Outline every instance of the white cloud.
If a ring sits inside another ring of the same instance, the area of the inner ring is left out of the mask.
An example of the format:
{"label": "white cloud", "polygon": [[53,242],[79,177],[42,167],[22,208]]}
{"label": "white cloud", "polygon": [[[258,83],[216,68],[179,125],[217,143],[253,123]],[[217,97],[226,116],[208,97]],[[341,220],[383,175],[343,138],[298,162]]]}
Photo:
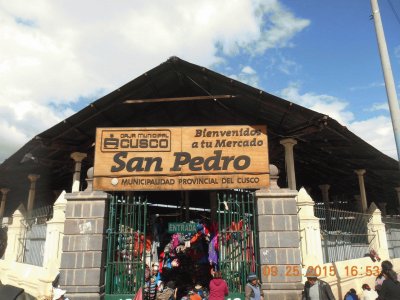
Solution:
{"label": "white cloud", "polygon": [[334,119],[343,125],[347,126],[351,131],[373,146],[389,156],[397,159],[397,155],[391,120],[389,117],[380,115],[364,120],[355,120],[354,114],[347,109],[348,103],[341,99],[329,95],[312,93],[310,92],[302,94],[300,92],[300,85],[297,83],[292,83],[280,93],[283,98],[321,113],[327,114]]}
{"label": "white cloud", "polygon": [[[11,1],[0,0],[0,41],[2,46],[0,57],[0,112],[9,111],[8,115],[1,119],[0,139],[7,141],[7,146],[1,144],[0,162],[28,140],[72,113],[68,106],[79,101],[80,97],[102,96],[98,92],[105,93],[118,87],[174,55],[198,64],[208,66],[221,62],[223,58],[218,55],[219,51],[227,55],[234,55],[241,50],[260,53],[270,48],[291,46],[290,41],[293,36],[308,25],[309,21],[297,18],[276,0],[257,1],[223,0],[188,1],[182,0],[134,1],[123,0],[118,2],[91,0],[81,2],[40,0],[29,2],[18,0]],[[246,68],[241,76],[251,84],[256,85],[258,81],[257,75],[248,73]]]}
{"label": "white cloud", "polygon": [[369,111],[372,112],[381,110],[388,111],[389,111],[389,107],[387,102],[383,102],[381,103],[373,103],[372,106],[366,109],[365,110],[365,111]]}
{"label": "white cloud", "polygon": [[396,146],[394,138],[393,129],[390,117],[380,116],[382,115],[365,120],[352,122],[349,127],[350,130],[362,138],[370,144],[384,153],[396,159],[397,159],[397,155]]}
{"label": "white cloud", "polygon": [[241,72],[246,74],[250,74],[251,75],[256,73],[256,71],[252,68],[250,66],[246,66],[242,68]]}
{"label": "white cloud", "polygon": [[259,0],[260,3],[258,11],[264,22],[263,25],[265,29],[260,34],[258,43],[246,45],[249,51],[255,54],[263,53],[267,49],[293,46],[291,40],[296,34],[311,24],[310,20],[295,17],[294,15],[276,0]]}
{"label": "white cloud", "polygon": [[295,61],[288,59],[281,55],[280,56],[280,62],[278,66],[278,70],[287,75],[289,75],[297,72],[300,68],[300,67]]}
{"label": "white cloud", "polygon": [[397,59],[398,60],[400,61],[400,45],[398,46],[396,46],[394,50],[395,56]]}
{"label": "white cloud", "polygon": [[239,81],[247,84],[254,87],[258,87],[259,83],[259,77],[257,73],[253,68],[249,66],[244,66],[246,67],[243,67],[239,73],[240,74],[231,74],[227,76],[229,77]]}
{"label": "white cloud", "polygon": [[323,94],[317,94],[309,92],[304,94],[300,94],[300,85],[297,83],[291,83],[288,87],[282,90],[280,94],[286,99],[308,108],[328,115],[342,124],[347,125],[354,119],[353,113],[347,110],[348,103],[338,98],[329,95]]}
{"label": "white cloud", "polygon": [[367,85],[362,86],[358,86],[350,87],[350,91],[365,90],[373,88],[378,88],[383,87],[385,86],[384,82],[373,82]]}

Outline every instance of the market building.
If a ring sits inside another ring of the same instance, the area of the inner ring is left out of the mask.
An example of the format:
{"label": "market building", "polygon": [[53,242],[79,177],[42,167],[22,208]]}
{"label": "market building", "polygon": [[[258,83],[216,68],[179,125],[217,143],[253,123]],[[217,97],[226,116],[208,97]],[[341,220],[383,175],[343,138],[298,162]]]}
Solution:
{"label": "market building", "polygon": [[[36,296],[50,294],[52,280],[60,273],[59,284],[74,299],[130,299],[145,284],[153,266],[157,266],[162,281],[176,280],[181,293],[198,283],[207,287],[212,271],[221,270],[234,298],[241,297],[248,273],[257,273],[268,299],[298,299],[303,287],[305,269],[312,267],[319,270],[321,277],[328,277],[336,294],[342,296],[357,276],[372,276],[379,266],[376,256],[393,259],[395,266],[399,266],[400,224],[395,216],[399,214],[399,179],[398,162],[383,154],[328,116],[305,108],[202,67],[173,57],[109,94],[95,101],[77,113],[35,137],[0,165],[0,182],[1,194],[0,217],[8,230],[8,244],[0,264],[0,279],[3,283],[18,284]],[[36,282],[21,275],[28,273],[37,275]]]}

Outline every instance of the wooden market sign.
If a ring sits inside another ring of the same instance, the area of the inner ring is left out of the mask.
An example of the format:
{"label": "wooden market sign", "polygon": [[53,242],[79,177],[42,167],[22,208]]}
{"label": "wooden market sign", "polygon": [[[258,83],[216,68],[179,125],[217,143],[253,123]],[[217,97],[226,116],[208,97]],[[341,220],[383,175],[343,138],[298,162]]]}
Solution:
{"label": "wooden market sign", "polygon": [[237,125],[235,126],[207,126],[156,128],[98,128],[96,134],[96,140],[93,184],[95,189],[107,191],[127,190],[181,190],[250,189],[266,188],[269,184],[269,168],[266,126],[259,126]]}

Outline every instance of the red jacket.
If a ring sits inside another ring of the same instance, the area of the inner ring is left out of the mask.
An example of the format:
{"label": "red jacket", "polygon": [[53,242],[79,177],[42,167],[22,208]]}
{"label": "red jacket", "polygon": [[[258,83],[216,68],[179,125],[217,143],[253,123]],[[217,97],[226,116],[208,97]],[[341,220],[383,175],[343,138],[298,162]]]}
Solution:
{"label": "red jacket", "polygon": [[228,295],[228,293],[229,293],[227,284],[224,279],[216,278],[210,281],[209,288],[209,300],[224,300],[224,297]]}

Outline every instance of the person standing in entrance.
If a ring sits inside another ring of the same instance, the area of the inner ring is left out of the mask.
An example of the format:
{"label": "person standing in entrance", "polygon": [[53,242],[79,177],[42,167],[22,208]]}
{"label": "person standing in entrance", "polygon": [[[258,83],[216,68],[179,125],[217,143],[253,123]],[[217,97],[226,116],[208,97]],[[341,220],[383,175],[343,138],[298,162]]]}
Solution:
{"label": "person standing in entrance", "polygon": [[264,299],[264,295],[260,285],[258,281],[258,276],[254,273],[250,273],[247,278],[248,283],[246,284],[245,289],[245,300],[262,300]]}
{"label": "person standing in entrance", "polygon": [[304,288],[302,300],[335,300],[335,298],[332,292],[330,285],[326,282],[318,279],[315,270],[311,268],[312,269],[308,269],[306,274],[307,278]]}
{"label": "person standing in entrance", "polygon": [[227,296],[229,292],[227,283],[226,282],[222,277],[222,273],[220,271],[216,271],[213,275],[214,278],[210,281],[209,288],[209,300],[224,300],[225,296]]}

